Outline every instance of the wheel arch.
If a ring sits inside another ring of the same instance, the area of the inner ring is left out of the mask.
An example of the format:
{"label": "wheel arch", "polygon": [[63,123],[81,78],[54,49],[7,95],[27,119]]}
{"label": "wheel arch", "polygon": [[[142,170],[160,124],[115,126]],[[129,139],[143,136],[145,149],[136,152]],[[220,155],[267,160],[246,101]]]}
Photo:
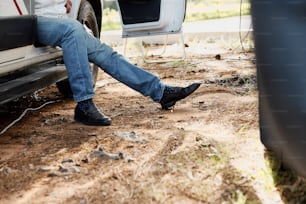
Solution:
{"label": "wheel arch", "polygon": [[[87,0],[92,6],[94,10],[96,17],[97,22],[99,31],[99,35],[100,34],[102,26],[102,10],[103,6],[100,0]],[[73,8],[72,17],[75,19],[77,19],[79,8],[82,0],[75,0],[74,3],[78,6]]]}
{"label": "wheel arch", "polygon": [[100,0],[88,0],[91,4],[95,12],[96,17],[98,25],[99,33],[101,32],[102,24],[102,4]]}

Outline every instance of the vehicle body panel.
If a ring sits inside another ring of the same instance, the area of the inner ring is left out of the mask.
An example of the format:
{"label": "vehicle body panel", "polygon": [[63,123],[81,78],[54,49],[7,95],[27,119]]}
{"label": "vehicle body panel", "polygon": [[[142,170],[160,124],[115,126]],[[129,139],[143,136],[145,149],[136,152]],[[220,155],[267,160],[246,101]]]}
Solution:
{"label": "vehicle body panel", "polygon": [[122,37],[129,37],[148,36],[153,35],[177,33],[181,31],[182,24],[184,20],[185,16],[186,8],[186,0],[153,0],[155,1],[147,0],[116,0],[119,11],[120,16],[122,20]]}
{"label": "vehicle body panel", "polygon": [[[27,39],[28,35],[35,35],[35,31],[17,26],[16,22],[17,22],[26,17],[35,17],[34,6],[34,0],[2,0],[0,3],[0,41],[0,68],[0,104],[2,104],[26,94],[27,94],[67,78],[65,67],[57,63],[62,61],[62,50],[58,47],[44,46],[36,44],[35,38],[32,43]],[[94,8],[96,17],[101,23],[102,15],[102,5],[100,0],[88,0]],[[74,0],[72,9],[68,17],[70,18],[77,19],[80,6],[82,0]],[[24,87],[20,85],[20,81],[23,81]],[[101,29],[101,24],[100,22],[98,28]],[[20,40],[25,37],[24,41]],[[29,21],[25,21],[25,23],[29,23]]]}

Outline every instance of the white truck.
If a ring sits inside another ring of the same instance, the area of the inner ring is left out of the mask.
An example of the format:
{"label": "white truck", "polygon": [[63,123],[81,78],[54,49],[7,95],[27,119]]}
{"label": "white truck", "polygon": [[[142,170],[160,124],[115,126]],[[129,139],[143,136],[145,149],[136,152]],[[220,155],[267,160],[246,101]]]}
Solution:
{"label": "white truck", "polygon": [[[0,101],[0,105],[20,97],[31,93],[55,83],[61,93],[67,96],[71,96],[71,92],[66,72],[65,66],[62,59],[62,53],[61,49],[57,47],[43,46],[37,43],[35,38],[36,34],[36,17],[34,11],[34,4],[35,0],[0,0]],[[180,32],[185,14],[186,0],[116,0],[122,22],[123,37],[130,37]],[[88,27],[98,39],[101,31],[103,0],[73,0],[73,7],[68,17],[77,19]],[[98,67],[91,65],[93,84],[95,86],[98,71]]]}
{"label": "white truck", "polygon": [[[0,104],[2,104],[50,85],[56,83],[60,92],[68,96],[72,93],[67,79],[66,70],[62,58],[62,53],[61,49],[57,47],[43,46],[38,44],[35,39],[36,33],[36,17],[34,11],[34,0],[2,0],[0,3],[0,88]],[[102,6],[100,0],[74,0],[70,17],[78,20],[87,25],[93,32],[96,37],[99,37],[102,19]],[[95,84],[98,68],[92,64],[93,85]]]}

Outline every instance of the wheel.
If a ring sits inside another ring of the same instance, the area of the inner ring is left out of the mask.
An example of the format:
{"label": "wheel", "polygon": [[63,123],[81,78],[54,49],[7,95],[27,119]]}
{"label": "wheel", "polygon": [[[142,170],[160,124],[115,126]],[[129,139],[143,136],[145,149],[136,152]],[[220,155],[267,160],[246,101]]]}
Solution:
{"label": "wheel", "polygon": [[[98,25],[96,18],[95,13],[90,3],[86,0],[82,0],[80,4],[77,20],[86,25],[92,32],[95,37],[99,38],[100,36]],[[73,96],[69,81],[70,80],[66,79],[56,83],[58,89],[65,97],[72,98]],[[98,72],[99,69],[98,66],[94,65],[95,64],[90,63],[90,67],[92,75],[92,82],[94,88],[97,80]]]}

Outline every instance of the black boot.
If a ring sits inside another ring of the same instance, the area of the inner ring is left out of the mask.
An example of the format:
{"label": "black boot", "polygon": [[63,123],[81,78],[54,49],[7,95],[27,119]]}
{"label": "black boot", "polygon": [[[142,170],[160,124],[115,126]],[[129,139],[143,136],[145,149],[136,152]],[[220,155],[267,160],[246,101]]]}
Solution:
{"label": "black boot", "polygon": [[164,109],[166,110],[175,105],[176,102],[188,96],[192,93],[197,89],[198,89],[201,84],[199,83],[194,83],[185,88],[181,87],[176,87],[166,86],[161,100],[160,103],[162,107],[162,109]]}
{"label": "black boot", "polygon": [[89,100],[79,102],[75,109],[75,114],[74,119],[86,125],[105,126],[111,125],[111,119],[107,116],[102,113],[95,105],[91,99]]}

